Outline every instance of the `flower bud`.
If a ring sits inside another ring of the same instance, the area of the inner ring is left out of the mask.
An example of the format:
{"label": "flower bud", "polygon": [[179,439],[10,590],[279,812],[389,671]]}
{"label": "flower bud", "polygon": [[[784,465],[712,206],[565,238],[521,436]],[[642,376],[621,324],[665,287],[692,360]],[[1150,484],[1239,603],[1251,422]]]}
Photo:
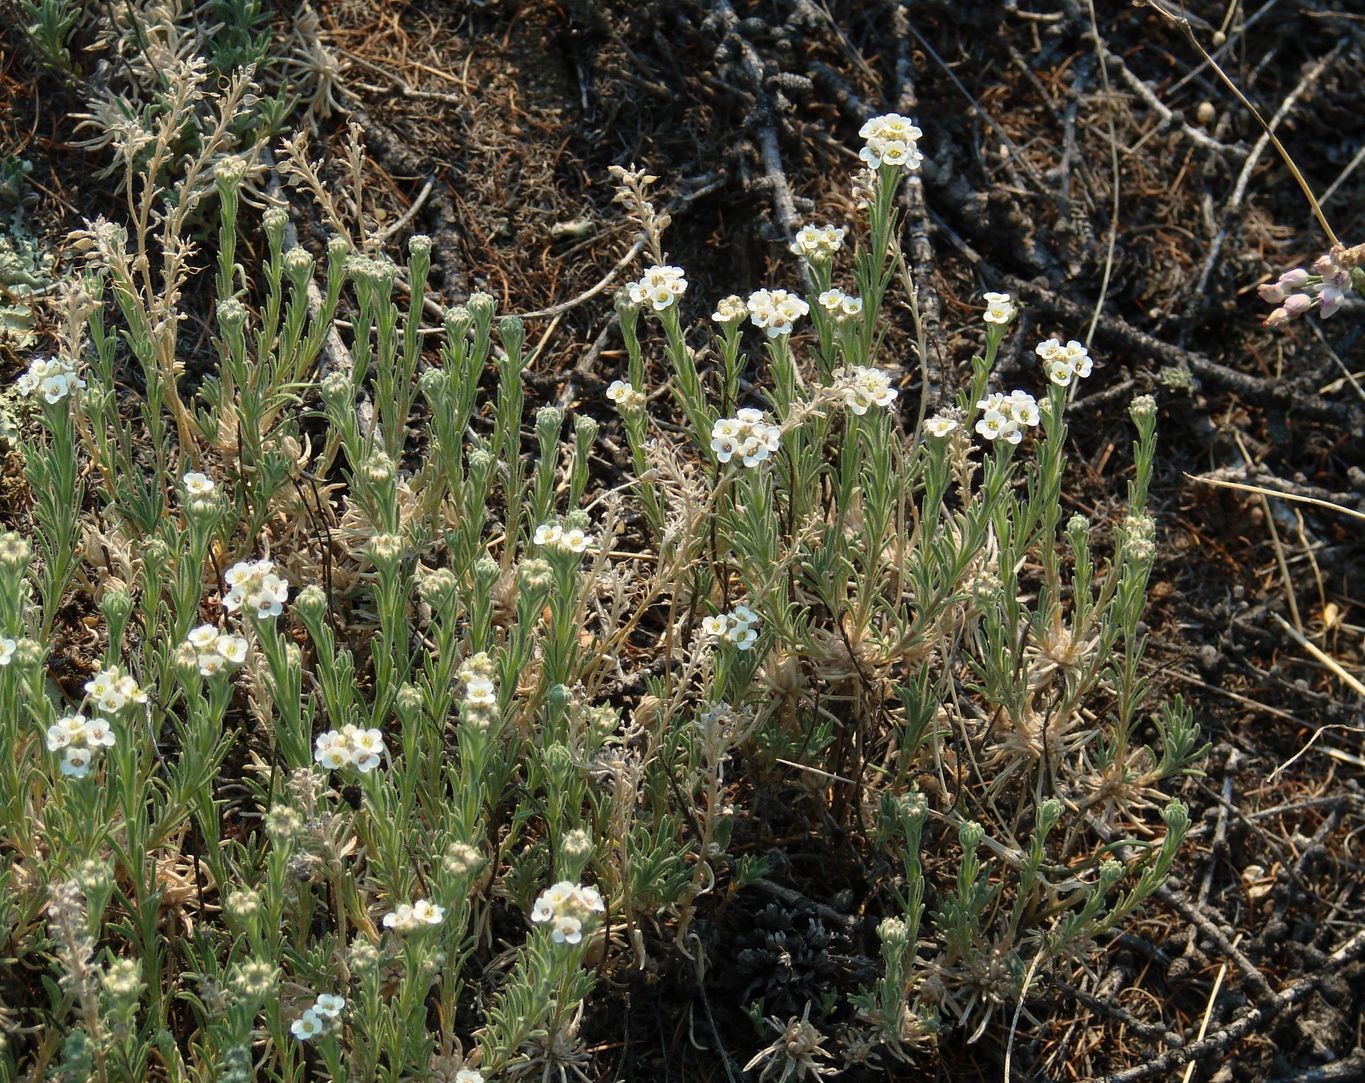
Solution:
{"label": "flower bud", "polygon": [[1312,276],[1302,268],[1295,268],[1280,275],[1277,285],[1287,293],[1299,290],[1308,283]]}
{"label": "flower bud", "polygon": [[1292,318],[1306,313],[1312,306],[1313,299],[1308,294],[1296,293],[1288,296],[1285,300],[1283,310]]}
{"label": "flower bud", "polygon": [[1287,296],[1282,286],[1277,283],[1262,283],[1257,288],[1261,300],[1271,304],[1277,305],[1283,302]]}
{"label": "flower bud", "polygon": [[476,291],[469,296],[467,303],[468,310],[477,320],[490,320],[496,310],[496,301],[492,296],[483,291]]}
{"label": "flower bud", "polygon": [[311,584],[301,590],[296,597],[294,605],[296,610],[307,623],[314,623],[320,621],[326,613],[327,607],[327,597],[325,591],[318,584]]}
{"label": "flower bud", "polygon": [[432,241],[429,236],[421,234],[416,234],[409,238],[408,245],[409,255],[416,256],[424,258],[429,256],[432,246]]}
{"label": "flower bud", "polygon": [[959,840],[966,853],[974,853],[984,839],[985,831],[982,826],[974,821],[965,821],[959,829]]}
{"label": "flower bud", "polygon": [[1129,411],[1134,423],[1139,425],[1155,416],[1156,406],[1154,397],[1150,395],[1138,395],[1131,401]]}
{"label": "flower bud", "polygon": [[289,220],[288,214],[283,208],[276,206],[270,206],[262,213],[262,223],[267,232],[283,231]]}
{"label": "flower bud", "polygon": [[564,417],[564,411],[556,406],[549,405],[541,407],[537,412],[535,421],[537,436],[541,443],[547,445],[553,444],[558,438],[563,425]]}
{"label": "flower bud", "polygon": [[525,338],[525,328],[522,320],[515,316],[508,316],[501,320],[498,326],[498,335],[503,346],[509,354],[515,357],[520,354]]}

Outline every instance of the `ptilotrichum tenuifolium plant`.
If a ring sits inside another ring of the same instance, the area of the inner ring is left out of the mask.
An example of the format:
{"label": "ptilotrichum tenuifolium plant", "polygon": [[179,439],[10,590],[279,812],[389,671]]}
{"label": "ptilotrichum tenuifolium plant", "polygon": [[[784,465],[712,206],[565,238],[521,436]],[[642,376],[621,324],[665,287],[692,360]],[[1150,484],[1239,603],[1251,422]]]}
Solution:
{"label": "ptilotrichum tenuifolium plant", "polygon": [[[336,204],[295,138],[277,168],[311,194],[336,232],[316,256],[299,247],[284,205],[241,200],[244,187],[269,190],[258,150],[232,143],[256,93],[245,75],[214,92],[195,65],[180,66],[164,109],[137,114],[117,136],[135,213],[128,223],[90,222],[81,240],[88,264],[62,293],[63,347],[20,375],[22,454],[33,498],[32,535],[0,534],[0,773],[13,956],[54,991],[23,1023],[61,1073],[105,1080],[164,1074],[219,1079],[386,1078],[430,1073],[466,1082],[583,1071],[589,1060],[578,1026],[603,967],[644,967],[666,954],[704,966],[698,916],[723,875],[749,884],[762,870],[727,853],[744,792],[795,778],[837,823],[869,825],[867,860],[895,869],[880,907],[878,976],[782,1019],[756,1005],[753,1067],[818,1073],[844,1048],[908,1053],[947,1026],[977,1033],[1023,993],[1027,959],[1082,960],[1165,879],[1188,820],[1167,791],[1204,753],[1184,704],[1146,702],[1141,619],[1156,530],[1146,502],[1155,445],[1155,403],[1138,398],[1128,510],[1114,536],[1061,511],[1068,397],[1099,363],[1080,341],[1045,340],[1021,388],[995,385],[994,364],[1017,313],[1008,295],[984,295],[983,348],[954,397],[930,404],[884,346],[892,293],[906,283],[895,191],[922,160],[920,128],[893,113],[864,125],[855,222],[803,226],[790,244],[814,288],[801,294],[793,266],[742,293],[703,303],[662,247],[670,218],[654,208],[645,171],[616,168],[617,200],[640,229],[647,266],[616,298],[625,356],[604,395],[625,440],[626,484],[598,478],[599,421],[549,405],[525,417],[526,326],[480,291],[423,327],[432,241],[411,237],[402,268],[369,223],[361,186],[353,212]],[[174,329],[189,322],[192,230],[214,230],[208,372],[188,381]],[[83,660],[59,630],[87,597],[100,615],[81,617]],[[1153,840],[1124,866],[1106,844],[1117,837]],[[841,995],[857,1010],[836,1036],[831,1009]],[[16,1071],[27,1047],[17,1041],[0,1053]],[[1135,737],[1155,713],[1157,748]],[[238,237],[260,230],[259,262]]]}

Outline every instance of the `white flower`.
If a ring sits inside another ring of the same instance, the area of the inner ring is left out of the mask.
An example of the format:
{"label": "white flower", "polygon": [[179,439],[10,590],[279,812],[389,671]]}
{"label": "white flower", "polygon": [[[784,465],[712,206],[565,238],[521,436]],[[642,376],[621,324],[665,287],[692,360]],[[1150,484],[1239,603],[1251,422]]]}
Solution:
{"label": "white flower", "polygon": [[187,494],[193,497],[203,497],[212,493],[215,488],[215,483],[203,473],[191,471],[185,474],[182,480]]}
{"label": "white flower", "polygon": [[546,523],[537,527],[534,533],[533,541],[537,546],[550,547],[559,547],[563,534],[563,530],[558,524]]}
{"label": "white flower", "polygon": [[25,373],[18,378],[16,385],[20,394],[26,397],[40,396],[50,404],[55,404],[74,390],[86,387],[85,381],[77,376],[74,363],[62,358],[35,358]]}
{"label": "white flower", "polygon": [[115,743],[115,736],[110,721],[101,717],[95,717],[85,725],[84,734],[86,744],[92,748],[97,747],[112,747]]}
{"label": "white flower", "polygon": [[214,648],[217,642],[219,634],[217,628],[209,624],[203,624],[191,630],[186,637],[186,641],[197,650],[210,650]]}
{"label": "white flower", "polygon": [[314,760],[326,770],[339,770],[352,765],[362,774],[366,774],[378,767],[381,762],[385,749],[381,732],[377,729],[361,729],[348,723],[341,731],[327,731],[319,735],[315,741]]}
{"label": "white flower", "polygon": [[489,678],[475,677],[466,683],[465,699],[467,703],[492,705],[496,703],[496,689],[493,681]]}
{"label": "white flower", "polygon": [[321,1033],[324,1028],[322,1017],[314,1009],[310,1008],[291,1024],[291,1032],[295,1038],[301,1041],[308,1041]]}
{"label": "white flower", "polygon": [[716,308],[711,317],[714,322],[725,324],[736,324],[740,322],[747,316],[748,312],[746,305],[743,299],[735,295],[731,295],[719,301]]}
{"label": "white flower", "polygon": [[1019,439],[1019,433],[1018,426],[1009,417],[997,410],[989,409],[984,412],[982,416],[977,422],[975,428],[977,433],[990,440],[1005,439],[1012,443],[1017,443]]}
{"label": "white flower", "polygon": [[66,748],[64,752],[64,758],[60,768],[63,775],[76,778],[82,778],[88,775],[93,756],[91,750],[83,747],[72,746]]}
{"label": "white flower", "polygon": [[792,252],[814,263],[828,262],[842,247],[846,230],[832,225],[820,226],[807,225],[799,229],[790,247]]}
{"label": "white flower", "polygon": [[747,305],[751,320],[756,328],[763,330],[769,338],[790,333],[795,321],[809,312],[809,307],[805,301],[783,289],[771,290],[762,289],[751,293]]}
{"label": "white flower", "polygon": [[248,649],[247,640],[243,637],[231,635],[220,635],[215,642],[214,648],[218,656],[224,661],[232,665],[239,665],[245,661]]}
{"label": "white flower", "polygon": [[728,640],[741,651],[748,651],[756,642],[759,636],[755,626],[758,622],[758,615],[746,606],[740,605],[728,613],[714,615],[703,620],[703,630],[707,635]]}
{"label": "white flower", "polygon": [[1073,378],[1083,379],[1089,376],[1094,365],[1086,346],[1077,340],[1070,340],[1064,346],[1057,338],[1051,338],[1038,344],[1034,350],[1042,360],[1050,381],[1060,386],[1068,386]]}
{"label": "white flower", "polygon": [[859,134],[866,142],[859,156],[871,168],[876,169],[884,165],[914,170],[923,161],[923,156],[916,146],[923,133],[910,119],[895,113],[870,118],[862,127]]}
{"label": "white flower", "polygon": [[627,284],[626,288],[631,300],[637,304],[649,303],[655,311],[662,311],[673,305],[686,291],[687,283],[682,269],[674,266],[653,266],[646,269],[641,279]]}
{"label": "white flower", "polygon": [[551,939],[556,943],[576,944],[581,942],[584,923],[594,915],[605,911],[605,906],[600,894],[595,888],[580,886],[569,881],[561,881],[541,893],[533,905],[531,920],[538,924],[549,924],[551,928]]}
{"label": "white flower", "polygon": [[1015,317],[1016,310],[1008,293],[986,292],[984,296],[987,306],[984,316],[985,322],[1005,326]]}
{"label": "white flower", "polygon": [[444,908],[424,899],[418,899],[412,904],[402,903],[382,918],[383,925],[399,933],[412,932],[426,926],[438,925],[444,918]]}
{"label": "white flower", "polygon": [[454,1083],[485,1083],[484,1076],[476,1070],[465,1068],[461,1068],[456,1073],[454,1079]]}
{"label": "white flower", "polygon": [[714,423],[710,445],[720,463],[728,463],[737,453],[746,467],[753,467],[780,448],[781,432],[780,427],[767,423],[765,412],[751,408],[745,408],[738,411],[735,418],[721,418]]}
{"label": "white flower", "polygon": [[1039,423],[1040,413],[1034,396],[1018,389],[1008,396],[996,392],[977,402],[977,408],[985,412],[975,427],[977,432],[989,440],[1004,439],[1013,444],[1017,444],[1022,440],[1023,428],[1035,426]]}
{"label": "white flower", "polygon": [[336,1018],[345,1007],[346,1001],[344,997],[334,994],[323,993],[318,995],[311,1010],[319,1016],[331,1019]]}
{"label": "white flower", "polygon": [[837,288],[832,288],[819,294],[817,299],[820,305],[832,315],[839,315],[842,310],[842,304],[846,296],[843,291]]}
{"label": "white flower", "polygon": [[623,412],[641,409],[646,405],[645,395],[635,389],[628,381],[616,380],[609,385],[606,396],[609,400],[616,404],[617,408]]}
{"label": "white flower", "polygon": [[929,434],[937,438],[944,438],[959,427],[956,420],[942,415],[938,415],[925,420],[924,427]]}
{"label": "white flower", "polygon": [[[58,751],[70,745],[74,736],[68,730],[59,723],[49,727],[46,732],[46,743],[49,751]],[[84,725],[82,720],[77,736],[83,736]]]}
{"label": "white flower", "polygon": [[754,628],[746,625],[737,628],[731,633],[731,638],[737,649],[741,651],[748,651],[757,640],[758,634]]}
{"label": "white flower", "polygon": [[0,638],[0,666],[4,666],[9,664],[15,652],[17,645],[16,640],[9,638]]}
{"label": "white flower", "polygon": [[441,924],[446,913],[443,907],[424,899],[417,899],[413,905],[413,916],[415,921],[431,925]]}
{"label": "white flower", "polygon": [[580,554],[586,551],[593,541],[593,536],[578,528],[571,528],[563,532],[561,544],[563,548],[570,552]]}
{"label": "white flower", "polygon": [[277,616],[282,612],[282,603],[288,599],[288,584],[273,571],[273,562],[263,559],[236,563],[225,573],[224,580],[230,589],[222,601],[223,608],[231,613],[243,608],[253,611],[258,619]]}
{"label": "white flower", "polygon": [[843,299],[842,306],[842,315],[847,318],[856,317],[862,313],[864,305],[862,298],[858,296],[848,295]]}
{"label": "white flower", "polygon": [[857,415],[864,415],[871,406],[889,407],[898,396],[898,391],[891,384],[890,375],[878,369],[858,366],[848,370],[840,370],[835,375],[834,390],[844,401],[845,405]]}

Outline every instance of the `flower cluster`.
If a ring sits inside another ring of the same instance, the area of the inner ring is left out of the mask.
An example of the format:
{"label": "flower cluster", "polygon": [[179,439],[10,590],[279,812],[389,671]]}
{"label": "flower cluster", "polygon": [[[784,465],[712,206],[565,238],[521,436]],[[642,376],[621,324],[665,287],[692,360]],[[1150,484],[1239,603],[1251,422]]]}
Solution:
{"label": "flower cluster", "polygon": [[30,563],[33,553],[32,547],[24,537],[15,531],[7,531],[0,535],[0,568],[4,568],[17,570],[25,567]]}
{"label": "flower cluster", "polygon": [[646,398],[643,392],[636,390],[630,382],[621,380],[615,380],[609,386],[605,395],[623,413],[642,409],[646,403]]}
{"label": "flower cluster", "polygon": [[792,252],[805,258],[814,264],[828,262],[841,249],[846,232],[845,228],[828,225],[821,227],[806,225],[799,230],[790,248]]}
{"label": "flower cluster", "polygon": [[222,600],[223,608],[231,613],[244,608],[254,611],[257,618],[262,619],[279,615],[282,611],[282,604],[288,598],[288,585],[274,570],[273,562],[267,559],[239,562],[228,569],[224,577],[229,590]]}
{"label": "flower cluster", "polygon": [[711,319],[715,322],[723,324],[738,324],[748,316],[748,309],[743,298],[736,295],[730,295],[720,300],[717,304],[716,310],[712,314]]}
{"label": "flower cluster", "polygon": [[987,307],[983,317],[986,323],[1002,326],[1006,325],[1016,316],[1016,311],[1009,294],[996,292],[986,292],[983,296],[987,303]]}
{"label": "flower cluster", "polygon": [[1056,337],[1037,344],[1035,351],[1042,360],[1052,383],[1062,386],[1068,386],[1073,379],[1083,379],[1089,376],[1092,370],[1093,362],[1085,345],[1075,340],[1070,340],[1064,346]]}
{"label": "flower cluster", "polygon": [[874,169],[889,166],[912,170],[918,168],[924,157],[916,146],[923,133],[911,120],[896,113],[891,113],[869,119],[862,127],[859,134],[866,142],[858,157]]}
{"label": "flower cluster", "polygon": [[316,738],[314,758],[325,770],[338,770],[352,765],[362,774],[368,773],[378,766],[385,750],[381,732],[377,729],[362,729],[352,724],[346,724],[340,731],[332,730],[322,733]]}
{"label": "flower cluster", "polygon": [[641,305],[648,303],[656,311],[661,312],[674,304],[686,292],[687,284],[683,270],[675,266],[656,266],[646,269],[639,280],[628,283],[626,289],[632,301]]}
{"label": "flower cluster", "polygon": [[85,387],[87,383],[76,374],[75,364],[63,358],[35,358],[25,373],[17,379],[18,392],[27,397],[40,396],[50,404],[54,404],[76,389]]}
{"label": "flower cluster", "polygon": [[534,544],[540,547],[561,552],[583,554],[594,542],[594,537],[580,528],[565,528],[556,523],[546,523],[537,527],[533,535]]}
{"label": "flower cluster", "polygon": [[739,410],[734,418],[720,418],[713,424],[711,447],[721,464],[729,462],[733,456],[739,455],[746,467],[754,467],[780,448],[781,428],[767,422],[765,413],[759,409],[745,408]]}
{"label": "flower cluster", "polygon": [[94,758],[104,748],[111,747],[116,743],[111,723],[106,719],[99,717],[88,719],[78,714],[60,717],[46,732],[48,751],[63,751],[62,774],[80,779],[88,774]]}
{"label": "flower cluster", "polygon": [[307,1041],[317,1036],[339,1017],[346,1004],[345,997],[326,993],[317,995],[313,1005],[291,1024],[291,1032],[299,1041]]}
{"label": "flower cluster", "polygon": [[756,628],[758,616],[746,606],[741,605],[728,613],[715,615],[704,618],[702,623],[703,631],[710,636],[727,639],[740,651],[747,651],[756,643],[758,636]]}
{"label": "flower cluster", "polygon": [[131,676],[123,674],[117,665],[108,665],[100,668],[92,679],[84,684],[84,690],[98,708],[107,713],[113,713],[119,711],[129,703],[146,703],[148,698],[136,681]]}
{"label": "flower cluster", "polygon": [[445,917],[445,911],[443,907],[424,899],[417,899],[411,904],[405,903],[401,904],[383,917],[382,922],[385,928],[389,928],[400,934],[413,932],[429,926],[439,925]]}
{"label": "flower cluster", "polygon": [[535,902],[530,919],[537,924],[550,924],[552,940],[556,943],[577,944],[581,942],[584,924],[596,914],[606,911],[603,899],[595,887],[577,885],[570,881],[561,881],[542,892]]}
{"label": "flower cluster", "polygon": [[977,408],[982,410],[983,414],[974,427],[979,434],[991,440],[1003,439],[1012,444],[1018,444],[1022,439],[1024,428],[1035,426],[1039,423],[1040,415],[1035,398],[1022,390],[1016,390],[1008,396],[997,393],[978,401]]}
{"label": "flower cluster", "polygon": [[859,296],[846,294],[841,289],[832,288],[819,294],[817,299],[819,304],[831,317],[840,318],[852,318],[861,314],[863,310],[863,301]]}
{"label": "flower cluster", "polygon": [[763,330],[769,338],[790,333],[796,320],[807,315],[809,311],[809,305],[799,297],[783,289],[772,290],[762,289],[752,293],[746,303],[751,320],[756,328]]}
{"label": "flower cluster", "polygon": [[1261,299],[1277,306],[1265,321],[1267,326],[1278,326],[1317,307],[1323,319],[1337,312],[1355,285],[1352,272],[1365,258],[1365,245],[1349,250],[1339,246],[1315,260],[1310,271],[1298,267],[1281,275],[1276,282],[1263,284],[1257,288]]}
{"label": "flower cluster", "polygon": [[898,396],[897,388],[892,387],[889,375],[878,368],[855,366],[847,370],[841,370],[835,374],[834,391],[854,414],[861,416],[872,406],[888,409]]}
{"label": "flower cluster", "polygon": [[486,652],[479,652],[464,660],[456,676],[466,684],[462,707],[463,716],[466,721],[485,728],[496,718],[497,704],[497,691],[493,678],[495,670],[492,661]]}
{"label": "flower cluster", "polygon": [[223,632],[209,624],[203,624],[191,630],[186,639],[186,646],[194,652],[195,666],[201,676],[212,677],[240,666],[246,660],[248,644],[245,638]]}

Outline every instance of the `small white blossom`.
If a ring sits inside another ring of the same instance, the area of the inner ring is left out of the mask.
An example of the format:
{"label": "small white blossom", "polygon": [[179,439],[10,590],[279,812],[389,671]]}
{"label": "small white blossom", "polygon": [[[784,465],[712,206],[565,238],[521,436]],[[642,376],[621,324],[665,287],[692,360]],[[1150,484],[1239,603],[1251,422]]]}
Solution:
{"label": "small white blossom", "polygon": [[748,310],[744,300],[736,295],[731,295],[719,301],[716,308],[711,317],[714,322],[722,324],[737,324],[748,316]]}
{"label": "small white blossom", "polygon": [[754,467],[780,448],[781,434],[780,428],[767,422],[765,412],[751,408],[738,410],[735,418],[721,418],[714,423],[710,445],[720,463],[727,463],[737,454],[746,467]]}
{"label": "small white blossom", "polygon": [[740,605],[725,614],[717,614],[703,619],[702,626],[703,632],[709,636],[730,641],[739,651],[747,651],[757,642],[758,634],[755,626],[758,622],[758,615],[746,606]]}
{"label": "small white blossom", "polygon": [[212,677],[241,665],[247,657],[248,644],[245,638],[223,632],[208,623],[192,629],[186,638],[186,645],[194,651],[198,672],[205,677]]}
{"label": "small white blossom", "polygon": [[534,923],[551,925],[551,940],[557,943],[577,944],[581,942],[585,923],[606,909],[603,900],[596,888],[576,885],[570,881],[561,881],[542,892],[533,905],[531,919]]}
{"label": "small white blossom", "polygon": [[923,133],[910,119],[895,113],[870,118],[862,127],[859,134],[866,142],[858,157],[874,170],[884,165],[912,170],[918,168],[924,157],[916,146]]}
{"label": "small white blossom", "polygon": [[687,283],[682,268],[664,265],[648,267],[639,280],[628,283],[626,288],[631,300],[637,304],[649,304],[656,311],[662,311],[673,305],[686,291]]}
{"label": "small white blossom", "polygon": [[747,302],[748,313],[755,327],[764,331],[769,338],[791,333],[795,321],[809,313],[809,305],[799,297],[782,289],[772,290],[762,289],[752,293]]}
{"label": "small white blossom", "polygon": [[635,389],[628,381],[616,380],[609,385],[605,396],[615,404],[620,411],[625,412],[641,409],[646,405],[645,394]]}
{"label": "small white blossom", "polygon": [[983,295],[987,305],[984,317],[985,322],[1003,326],[1009,324],[1017,312],[1008,293],[988,292]]}
{"label": "small white blossom", "polygon": [[100,669],[93,678],[84,685],[84,689],[100,710],[111,713],[117,712],[130,703],[146,703],[148,697],[131,676],[122,674],[119,666],[111,665]]}
{"label": "small white blossom", "polygon": [[0,638],[0,666],[5,666],[9,664],[14,654],[17,647],[17,641],[11,638]]}
{"label": "small white blossom", "polygon": [[339,995],[324,993],[318,995],[311,1010],[321,1017],[333,1019],[339,1016],[346,1004],[345,998]]}
{"label": "small white blossom", "polygon": [[958,422],[952,418],[940,415],[925,419],[924,429],[932,436],[938,438],[945,438],[959,427]]}
{"label": "small white blossom", "polygon": [[485,1083],[484,1076],[476,1070],[467,1068],[461,1068],[456,1073],[454,1079],[454,1083]]}
{"label": "small white blossom", "polygon": [[88,774],[96,756],[105,748],[114,747],[115,737],[111,723],[106,719],[98,717],[89,720],[79,714],[60,717],[45,733],[48,751],[62,752],[61,773],[67,777],[82,778]]}
{"label": "small white blossom", "polygon": [[418,899],[412,904],[402,903],[382,918],[382,925],[399,933],[408,933],[439,924],[443,921],[445,915],[444,908],[422,899]]}
{"label": "small white blossom", "polygon": [[566,528],[554,523],[546,523],[537,527],[534,536],[535,544],[547,549],[574,554],[583,554],[595,543],[595,537],[580,528]]}
{"label": "small white blossom", "polygon": [[323,1018],[314,1010],[310,1008],[291,1024],[290,1031],[298,1041],[308,1041],[320,1034],[324,1028]]}
{"label": "small white blossom", "polygon": [[1071,340],[1064,345],[1057,338],[1051,338],[1035,346],[1035,352],[1042,360],[1050,381],[1060,386],[1068,386],[1073,378],[1083,379],[1089,376],[1094,365],[1086,346],[1079,341]]}
{"label": "small white blossom", "polygon": [[314,760],[326,770],[338,770],[351,766],[361,773],[366,774],[378,767],[385,751],[382,734],[378,729],[362,729],[352,724],[346,724],[340,731],[332,730],[320,734],[315,741]]}
{"label": "small white blossom", "polygon": [[790,247],[792,252],[814,263],[828,262],[842,247],[846,229],[831,225],[819,226],[805,225],[798,231]]}
{"label": "small white blossom", "polygon": [[1011,444],[1018,444],[1022,439],[1024,428],[1036,426],[1041,417],[1034,397],[1018,389],[1008,396],[997,393],[978,401],[977,406],[984,413],[975,426],[976,432],[990,440],[1004,439]]}
{"label": "small white blossom", "polygon": [[288,599],[288,584],[273,571],[274,565],[270,560],[261,560],[240,562],[230,567],[223,578],[230,589],[221,602],[225,610],[232,612],[245,608],[254,612],[258,619],[277,616],[282,612],[282,603]]}
{"label": "small white blossom", "polygon": [[862,416],[873,406],[888,408],[898,396],[898,390],[891,386],[890,376],[880,369],[858,366],[845,370],[838,370],[832,388],[854,414]]}
{"label": "small white blossom", "polygon": [[86,387],[85,381],[78,376],[74,364],[64,358],[35,358],[25,373],[18,378],[16,385],[20,394],[26,397],[40,396],[50,404],[55,404],[74,390]]}
{"label": "small white blossom", "polygon": [[203,473],[191,471],[185,474],[182,481],[187,494],[192,497],[206,497],[215,490],[215,483]]}

